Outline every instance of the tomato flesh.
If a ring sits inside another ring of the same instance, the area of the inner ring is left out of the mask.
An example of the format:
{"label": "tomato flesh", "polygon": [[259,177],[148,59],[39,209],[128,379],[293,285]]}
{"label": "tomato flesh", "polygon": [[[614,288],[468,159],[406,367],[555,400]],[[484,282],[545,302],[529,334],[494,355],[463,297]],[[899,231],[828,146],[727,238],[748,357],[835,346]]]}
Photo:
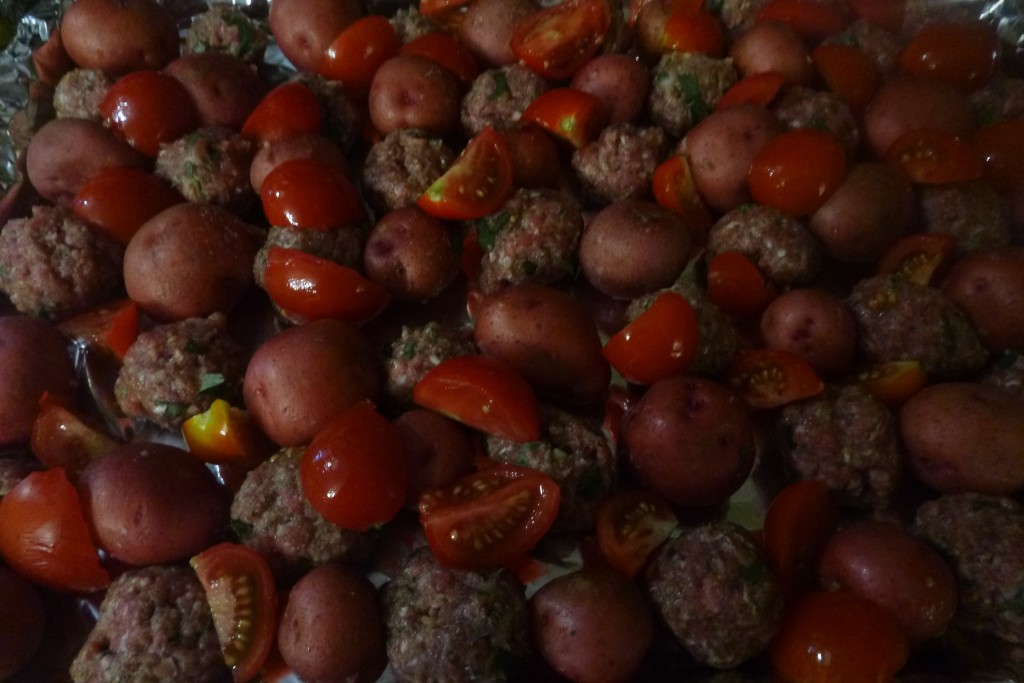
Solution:
{"label": "tomato flesh", "polygon": [[606,123],[607,115],[602,102],[595,96],[582,91],[567,87],[548,90],[533,100],[522,113],[522,120],[536,124],[558,138],[564,140],[577,149],[582,148],[597,138]]}
{"label": "tomato flesh", "polygon": [[340,82],[346,90],[361,95],[368,93],[372,79],[380,65],[398,53],[401,42],[391,23],[382,15],[370,15],[357,20],[341,31],[327,49],[318,67],[318,73],[328,79]]}
{"label": "tomato flesh", "polygon": [[925,387],[928,381],[927,375],[919,361],[914,360],[883,362],[862,371],[856,376],[856,382],[877,398],[892,408],[897,408],[909,400],[912,396]]}
{"label": "tomato flesh", "polygon": [[838,508],[827,486],[819,480],[805,480],[790,485],[777,494],[770,504],[766,513],[763,528],[763,537],[766,559],[779,578],[788,599],[792,599],[812,586],[816,576],[816,562],[822,548],[836,527],[838,520]]}
{"label": "tomato flesh", "polygon": [[635,576],[643,567],[652,553],[666,540],[679,525],[679,521],[669,503],[655,493],[642,489],[635,489],[615,493],[601,501],[597,509],[596,522],[596,533],[599,549],[610,565],[627,576]]}
{"label": "tomato flesh", "polygon": [[969,144],[949,132],[925,129],[920,129],[906,132],[892,143],[885,156],[885,161],[903,171],[912,182],[920,184],[943,184],[979,179],[984,173],[984,167],[981,159]]}
{"label": "tomato flesh", "polygon": [[695,357],[700,343],[699,325],[691,304],[682,295],[670,291],[660,295],[646,311],[609,339],[603,349],[603,355],[624,378],[634,383],[650,385],[662,378],[684,373]]}
{"label": "tomato flesh", "polygon": [[885,251],[878,263],[877,270],[878,274],[894,274],[907,279],[919,285],[926,286],[937,280],[944,270],[952,261],[957,241],[955,236],[945,233],[916,233],[900,239]]}
{"label": "tomato flesh", "polygon": [[58,324],[58,329],[69,338],[110,353],[119,360],[123,360],[125,355],[138,336],[140,329],[138,306],[133,301],[125,299],[85,312]]}
{"label": "tomato flesh", "polygon": [[267,93],[247,118],[242,127],[242,134],[265,144],[284,137],[300,133],[315,133],[322,132],[323,124],[323,111],[314,93],[303,82],[291,81],[280,85]]}
{"label": "tomato flesh", "polygon": [[438,218],[450,220],[469,220],[481,218],[499,209],[513,191],[514,169],[511,156],[504,138],[489,126],[470,140],[463,152],[441,177],[432,183],[417,199],[417,205],[425,212]]}
{"label": "tomato flesh", "polygon": [[824,383],[814,369],[805,359],[791,352],[773,349],[753,349],[742,352],[735,357],[727,372],[729,382],[750,406],[756,408],[775,408],[800,399],[817,395],[824,390]]}
{"label": "tomato flesh", "polygon": [[182,425],[182,434],[190,453],[208,463],[216,464],[256,462],[271,454],[273,446],[256,425],[248,413],[222,399],[215,399],[207,411],[190,417]]}
{"label": "tomato flesh", "polygon": [[565,0],[565,1],[536,11],[520,20],[516,25],[510,40],[510,46],[514,54],[531,70],[550,80],[563,80],[569,78],[594,55],[603,43],[611,24],[611,10],[606,0]]}
{"label": "tomato flesh", "polygon": [[772,299],[773,293],[755,264],[744,254],[734,251],[727,251],[715,255],[708,264],[707,283],[707,295],[709,300],[728,314],[742,317],[754,315],[763,310]]}
{"label": "tomato flesh", "polygon": [[117,445],[116,441],[104,432],[90,425],[76,412],[45,394],[32,428],[30,444],[32,451],[43,464],[50,468],[62,467],[70,480],[75,481],[88,463],[100,458]]}
{"label": "tomato flesh", "polygon": [[705,234],[712,224],[712,216],[697,189],[687,156],[677,153],[657,166],[652,177],[652,190],[656,203],[680,215],[687,227],[696,236]]}
{"label": "tomato flesh", "polygon": [[726,91],[716,104],[717,111],[739,104],[759,104],[767,107],[775,98],[785,82],[785,78],[777,72],[767,71],[749,75],[736,82]]}
{"label": "tomato flesh", "polygon": [[775,207],[797,217],[809,215],[818,209],[841,184],[846,174],[846,156],[842,145],[833,133],[806,128],[789,131],[769,140],[755,155],[748,176],[751,195],[755,201]]}

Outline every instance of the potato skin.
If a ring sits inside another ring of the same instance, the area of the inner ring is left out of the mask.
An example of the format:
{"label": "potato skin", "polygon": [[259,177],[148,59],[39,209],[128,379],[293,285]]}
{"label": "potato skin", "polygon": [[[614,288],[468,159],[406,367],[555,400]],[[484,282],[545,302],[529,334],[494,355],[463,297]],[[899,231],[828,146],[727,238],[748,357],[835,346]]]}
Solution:
{"label": "potato skin", "polygon": [[899,426],[906,452],[908,465],[917,478],[932,489],[942,492],[973,492],[997,495],[1010,495],[1024,490],[1024,403],[1006,391],[994,386],[963,382],[952,382],[932,385],[919,392],[902,407],[899,417]]}
{"label": "potato skin", "polygon": [[[596,56],[585,64],[572,78],[570,87],[589,93],[602,101],[608,114],[609,124],[631,122],[637,119],[643,111],[650,85],[650,75],[645,65],[635,57],[623,54],[605,54]],[[643,8],[657,4],[648,2]]]}
{"label": "potato skin", "polygon": [[610,367],[601,352],[601,344],[595,322],[581,305],[567,293],[547,286],[529,283],[510,286],[487,297],[480,304],[476,318],[475,341],[484,353],[503,359],[519,369],[540,395],[573,404],[586,404],[601,398],[610,381]]}
{"label": "potato skin", "polygon": [[422,494],[446,486],[462,475],[468,474],[474,470],[474,447],[466,428],[457,422],[435,411],[422,408],[413,408],[396,417],[393,422],[401,438],[408,461],[409,483],[407,491],[406,508],[415,512]]}
{"label": "potato skin", "polygon": [[43,601],[33,584],[5,566],[0,565],[0,680],[6,680],[25,665],[32,657],[42,642],[46,621]]}
{"label": "potato skin", "polygon": [[268,19],[270,30],[286,57],[301,71],[315,72],[326,50],[341,31],[364,15],[359,0],[275,0],[271,5]]}
{"label": "potato skin", "polygon": [[370,119],[379,132],[384,135],[401,128],[418,128],[432,135],[443,136],[453,131],[459,119],[460,98],[459,87],[454,75],[427,58],[414,55],[398,55],[388,60],[378,68],[371,83],[368,102]]}
{"label": "potato skin", "polygon": [[174,17],[164,6],[153,0],[77,0],[69,5],[61,21],[60,32],[64,48],[78,67],[96,69],[118,74],[145,69],[159,69],[179,54],[179,39]]}
{"label": "potato skin", "polygon": [[882,158],[892,144],[903,134],[914,129],[925,128],[964,136],[975,127],[974,113],[965,95],[953,87],[935,79],[910,75],[899,75],[882,84],[868,105],[862,123],[866,142],[877,157]]}
{"label": "potato skin", "polygon": [[233,55],[215,52],[187,54],[169,63],[163,71],[180,82],[190,94],[196,106],[202,127],[214,127],[221,126],[239,130],[263,96],[263,90],[255,71],[243,60]]}
{"label": "potato skin", "polygon": [[736,68],[744,77],[765,72],[776,72],[783,76],[787,85],[809,85],[813,79],[815,71],[804,41],[797,31],[788,25],[777,22],[758,22],[735,40],[729,52]]}
{"label": "potato skin", "polygon": [[266,176],[279,164],[291,159],[302,158],[324,162],[334,166],[348,174],[349,167],[343,151],[332,141],[322,134],[313,132],[304,132],[287,135],[273,140],[260,146],[253,159],[250,169],[250,183],[254,191],[258,194]]}
{"label": "potato skin", "polygon": [[387,213],[378,220],[369,233],[364,252],[364,264],[367,277],[388,289],[396,299],[410,301],[426,301],[438,295],[454,281],[459,272],[459,256],[451,229],[414,205]]}
{"label": "potato skin", "polygon": [[503,66],[515,63],[518,59],[510,47],[510,39],[517,22],[537,9],[537,4],[532,0],[478,0],[470,4],[457,25],[456,31],[460,40],[478,60],[487,65],[494,66]]}
{"label": "potato skin", "polygon": [[994,350],[1009,349],[1024,351],[1024,246],[1009,246],[975,252],[956,261],[942,285],[942,291],[968,315],[986,346]]}
{"label": "potato skin", "polygon": [[790,351],[802,357],[821,373],[828,376],[836,376],[849,370],[853,363],[857,348],[857,328],[851,313],[842,300],[825,290],[805,288],[791,290],[776,297],[763,312],[760,323],[762,336],[768,348]]}

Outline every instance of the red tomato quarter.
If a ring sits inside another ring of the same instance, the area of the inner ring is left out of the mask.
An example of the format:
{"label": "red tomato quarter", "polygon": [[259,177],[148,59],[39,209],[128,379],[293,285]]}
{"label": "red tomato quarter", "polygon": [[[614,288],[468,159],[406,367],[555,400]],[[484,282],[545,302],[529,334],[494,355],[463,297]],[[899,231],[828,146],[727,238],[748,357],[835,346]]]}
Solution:
{"label": "red tomato quarter", "polygon": [[557,137],[569,142],[575,148],[579,149],[596,139],[606,124],[607,115],[600,99],[588,93],[573,88],[563,87],[546,91],[529,104],[522,114],[522,120],[534,123]]}
{"label": "red tomato quarter", "polygon": [[387,18],[380,15],[369,15],[358,20],[348,26],[332,41],[318,67],[318,73],[328,79],[340,82],[346,90],[361,95],[368,93],[371,82],[379,66],[398,53],[401,43],[395,29]]}
{"label": "red tomato quarter", "polygon": [[683,296],[674,292],[666,292],[658,296],[648,309],[608,340],[603,349],[603,355],[624,378],[635,383],[649,385],[665,377],[684,373],[696,355],[700,341],[699,327],[693,308]]}
{"label": "red tomato quarter", "polygon": [[829,89],[846,102],[855,113],[863,113],[878,87],[881,80],[877,67],[862,49],[853,46],[836,43],[819,45],[811,52],[811,58],[820,76]]}
{"label": "red tomato quarter", "polygon": [[419,36],[402,45],[399,51],[402,54],[418,55],[430,59],[452,73],[462,84],[469,86],[480,71],[473,54],[460,42],[450,35],[442,32],[431,32]]}
{"label": "red tomato quarter", "polygon": [[189,93],[177,79],[162,72],[154,71],[136,71],[119,78],[106,93],[100,104],[100,113],[107,125],[138,150],[155,158],[162,144],[171,142],[198,127],[200,123],[199,113]]}
{"label": "red tomato quarter", "polygon": [[263,144],[291,135],[301,133],[317,133],[322,131],[323,121],[323,111],[314,93],[303,82],[289,81],[276,87],[266,95],[249,115],[242,128],[242,134],[252,138]]}
{"label": "red tomato quarter", "polygon": [[58,323],[58,328],[64,335],[95,349],[112,353],[118,360],[122,360],[127,352],[138,336],[140,328],[138,307],[133,300],[125,299],[110,303]]}
{"label": "red tomato quarter", "polygon": [[371,403],[361,400],[334,418],[312,440],[300,462],[300,478],[305,495],[317,511],[334,524],[347,529],[361,530],[389,521],[404,506],[408,484],[407,459],[401,437],[396,427],[377,412]]}
{"label": "red tomato quarter", "polygon": [[8,565],[34,582],[57,589],[83,593],[101,590],[110,584],[110,575],[100,563],[97,548],[90,536],[77,491],[68,479],[63,469],[58,467],[30,474],[0,499],[0,554]]}
{"label": "red tomato quarter", "polygon": [[62,467],[69,479],[75,481],[88,463],[107,454],[117,443],[111,436],[89,424],[75,411],[45,395],[40,403],[40,410],[33,424],[31,436],[31,450],[42,463],[50,468]]}
{"label": "red tomato quarter", "polygon": [[514,172],[511,156],[504,138],[492,129],[488,127],[471,139],[463,152],[441,177],[432,183],[417,200],[417,205],[425,212],[441,219],[454,220],[469,220],[483,217],[497,210],[512,193]]}
{"label": "red tomato quarter", "polygon": [[755,264],[744,254],[734,251],[727,251],[715,255],[708,264],[707,281],[707,295],[709,300],[728,314],[741,317],[753,315],[763,310],[772,299],[773,293]]}
{"label": "red tomato quarter", "polygon": [[447,488],[423,495],[419,504],[420,516],[429,543],[437,559],[446,566],[477,570],[495,568],[511,563],[535,546],[551,526],[557,516],[560,500],[560,488],[550,477],[534,469],[505,464],[500,464],[463,477]]}
{"label": "red tomato quarter", "polygon": [[919,129],[905,133],[892,143],[885,156],[885,162],[903,171],[912,182],[920,184],[941,184],[979,179],[985,173],[981,158],[970,145],[949,132],[926,129]]}
{"label": "red tomato quarter", "polygon": [[793,401],[819,394],[824,388],[824,383],[810,364],[800,356],[790,352],[772,349],[754,349],[738,353],[727,372],[729,382],[750,406],[756,408],[770,408],[782,406]]}
{"label": "red tomato quarter", "polygon": [[712,217],[704,201],[697,190],[688,159],[685,155],[675,154],[657,166],[652,177],[652,192],[657,203],[681,216],[685,224],[694,236],[703,236],[712,224]]}
{"label": "red tomato quarter", "polygon": [[247,412],[231,405],[223,399],[215,399],[207,411],[190,417],[182,425],[182,434],[190,453],[207,463],[221,464],[232,463],[256,463],[273,452],[273,445],[259,429]]}
{"label": "red tomato quarter", "polygon": [[190,562],[205,590],[224,657],[236,683],[242,683],[255,679],[267,659],[275,638],[277,618],[277,594],[271,570],[266,560],[258,553],[242,545],[226,542],[209,548],[193,558]]}
{"label": "red tomato quarter", "polygon": [[720,21],[715,15],[703,10],[693,10],[680,3],[675,5],[666,20],[661,45],[665,51],[698,53],[714,57],[722,56],[724,49],[724,35]]}
{"label": "red tomato quarter", "polygon": [[594,55],[603,43],[611,24],[612,14],[607,0],[566,0],[560,3],[538,10],[522,19],[517,23],[510,41],[510,46],[515,55],[533,71],[550,80],[563,80],[569,78]]}
{"label": "red tomato quarter", "polygon": [[758,104],[767,106],[773,101],[785,82],[785,78],[777,72],[767,71],[768,72],[755,73],[745,77],[733,84],[723,95],[716,104],[716,111],[738,104]]}
{"label": "red tomato quarter", "polygon": [[344,227],[363,220],[365,216],[362,200],[357,189],[345,172],[328,163],[306,158],[298,158],[285,161],[275,167],[266,177],[259,191],[265,215],[273,226],[325,230]]}
{"label": "red tomato quarter", "polygon": [[596,535],[600,551],[611,566],[627,576],[635,576],[643,567],[652,553],[665,541],[678,526],[679,522],[670,504],[655,493],[640,488],[615,493],[599,502],[596,518]]}
{"label": "red tomato quarter", "polygon": [[748,175],[751,194],[755,201],[778,208],[796,217],[810,215],[822,205],[844,180],[846,173],[846,161],[844,148],[833,133],[806,128],[785,132],[768,141],[755,156]]}
{"label": "red tomato quarter", "polygon": [[926,386],[928,378],[919,361],[913,360],[891,361],[873,366],[858,373],[855,381],[870,393],[890,407],[897,408]]}
{"label": "red tomato quarter", "polygon": [[161,178],[143,169],[123,167],[117,167],[101,171],[84,183],[77,192],[72,203],[72,212],[81,219],[97,227],[125,246],[145,222],[167,208],[185,201],[178,191]]}
{"label": "red tomato quarter", "polygon": [[945,21],[936,19],[923,25],[904,48],[900,55],[899,64],[904,70],[918,75],[934,77],[962,90],[972,91],[988,82],[997,70],[1000,59],[1000,42],[994,26],[980,20]]}
{"label": "red tomato quarter", "polygon": [[920,285],[926,286],[936,281],[952,261],[957,241],[954,235],[944,233],[915,233],[902,238],[888,248],[879,261],[877,268],[878,274],[896,274]]}
{"label": "red tomato quarter", "polygon": [[823,482],[816,480],[805,480],[790,485],[777,494],[770,503],[764,519],[763,536],[766,559],[779,578],[788,599],[792,599],[812,586],[816,576],[817,559],[826,542],[835,529],[838,521],[838,509],[830,491]]}

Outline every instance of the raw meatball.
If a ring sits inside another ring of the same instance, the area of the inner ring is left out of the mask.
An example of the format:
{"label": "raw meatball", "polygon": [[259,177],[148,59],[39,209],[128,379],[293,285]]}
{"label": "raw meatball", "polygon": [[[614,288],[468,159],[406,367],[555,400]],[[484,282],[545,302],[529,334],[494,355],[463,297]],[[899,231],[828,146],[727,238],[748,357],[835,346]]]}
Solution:
{"label": "raw meatball", "polygon": [[783,95],[775,101],[771,111],[788,128],[792,130],[806,128],[828,131],[835,134],[844,147],[848,160],[855,157],[860,144],[860,135],[857,122],[846,102],[833,92],[817,90],[802,86],[795,86],[784,91]]}
{"label": "raw meatball", "polygon": [[674,137],[681,137],[691,128],[713,111],[718,101],[727,89],[737,81],[738,75],[730,60],[715,58],[696,53],[672,52],[663,56],[653,70],[648,103],[651,119]]}
{"label": "raw meatball", "polygon": [[519,120],[524,109],[538,96],[550,88],[550,84],[542,77],[536,74],[525,66],[519,63],[482,72],[474,81],[462,101],[461,110],[461,121],[464,131],[470,136],[475,135],[488,126],[497,129],[509,128]]}
{"label": "raw meatball", "polygon": [[224,52],[240,58],[246,62],[259,65],[263,60],[264,53],[269,41],[267,31],[235,6],[229,5],[212,6],[212,7],[195,18],[188,29],[185,38],[183,53]]}
{"label": "raw meatball", "polygon": [[100,104],[113,84],[113,79],[104,72],[97,69],[73,69],[61,77],[54,89],[53,98],[54,112],[58,118],[76,118],[102,121],[103,117],[100,111]]}
{"label": "raw meatball", "polygon": [[806,283],[818,275],[821,258],[820,247],[816,239],[802,223],[776,208],[763,205],[743,205],[726,213],[711,228],[708,233],[707,260],[725,251],[738,251],[750,258],[765,278],[779,284],[786,285]]}
{"label": "raw meatball", "polygon": [[187,199],[194,202],[220,205],[237,211],[247,208],[255,199],[249,178],[249,172],[256,148],[251,140],[228,128],[215,127],[199,129],[169,144],[162,146],[156,160],[156,174],[166,179]]}
{"label": "raw meatball", "polygon": [[429,33],[439,32],[443,30],[434,20],[421,14],[416,5],[401,6],[389,20],[399,39],[403,44]]}
{"label": "raw meatball", "polygon": [[602,205],[625,199],[638,199],[648,196],[654,171],[668,152],[668,143],[663,130],[656,127],[641,127],[626,123],[607,126],[596,141],[574,152],[571,163],[581,181],[583,194],[597,204]]}
{"label": "raw meatball", "polygon": [[920,205],[924,231],[949,234],[957,238],[956,251],[960,255],[989,248],[1002,247],[1010,244],[1010,204],[985,180],[971,181],[924,186],[920,192]]}
{"label": "raw meatball", "polygon": [[850,45],[861,49],[868,57],[882,75],[892,74],[896,69],[902,45],[899,37],[879,26],[864,19],[857,19],[841,32],[825,39],[822,43],[829,44]]}
{"label": "raw meatball", "polygon": [[397,404],[411,404],[413,388],[428,371],[444,360],[454,357],[475,354],[477,350],[470,330],[461,330],[432,321],[420,326],[403,326],[399,337],[390,344],[390,352],[385,362],[385,394]]}
{"label": "raw meatball", "polygon": [[442,140],[415,129],[400,129],[390,133],[369,150],[362,173],[363,187],[369,202],[380,214],[415,204],[417,198],[438,178],[445,172],[455,156],[451,149]]}

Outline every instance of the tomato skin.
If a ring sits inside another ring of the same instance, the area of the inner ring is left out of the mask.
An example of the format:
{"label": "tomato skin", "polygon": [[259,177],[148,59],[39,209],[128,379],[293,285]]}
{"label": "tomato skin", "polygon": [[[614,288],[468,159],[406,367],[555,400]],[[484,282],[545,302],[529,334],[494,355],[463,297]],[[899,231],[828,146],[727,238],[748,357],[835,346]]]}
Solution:
{"label": "tomato skin", "polygon": [[236,683],[242,683],[255,679],[267,660],[275,640],[277,616],[277,592],[269,564],[260,554],[240,544],[225,542],[204,550],[189,561],[205,590],[227,665],[231,668],[233,679]]}
{"label": "tomato skin", "polygon": [[488,356],[473,355],[447,359],[430,370],[414,387],[413,399],[416,404],[436,411],[483,432],[518,442],[537,441],[540,437],[539,407],[535,394],[524,377],[507,363]]}
{"label": "tomato skin", "polygon": [[723,54],[725,41],[721,23],[717,17],[709,12],[702,10],[693,11],[684,6],[676,5],[667,18],[662,38],[662,48],[666,51],[689,52],[718,57]]}
{"label": "tomato skin", "polygon": [[95,349],[111,353],[114,357],[121,361],[138,336],[140,329],[138,306],[131,299],[123,299],[80,314],[59,323],[58,328],[63,334],[71,339],[79,341]]}
{"label": "tomato skin", "polygon": [[763,539],[766,559],[778,576],[788,600],[793,599],[811,587],[816,577],[816,564],[819,554],[838,524],[838,507],[826,485],[820,481],[811,479],[797,482],[786,487],[773,498],[766,512],[763,529]]}
{"label": "tomato skin", "polygon": [[420,519],[433,552],[444,566],[477,570],[497,568],[517,561],[539,541],[552,525],[557,515],[560,502],[560,488],[551,478],[538,470],[503,463],[463,477],[445,489],[425,494],[419,503]]}
{"label": "tomato skin", "polygon": [[813,0],[771,0],[757,12],[756,21],[773,21],[788,24],[804,37],[814,41],[819,41],[842,31],[849,22],[846,16],[832,6]]}
{"label": "tomato skin", "polygon": [[652,190],[656,203],[680,215],[688,228],[696,235],[704,235],[713,223],[712,216],[697,189],[688,159],[685,155],[675,154],[657,166],[652,177]]}
{"label": "tomato skin", "polygon": [[958,137],[948,132],[925,129],[917,129],[905,133],[892,143],[885,155],[885,162],[901,170],[913,183],[934,185],[973,180],[983,177],[984,169],[981,159],[969,145]]}
{"label": "tomato skin", "polygon": [[88,462],[102,457],[118,444],[111,436],[89,424],[76,412],[47,394],[41,399],[39,412],[33,424],[30,443],[32,452],[45,465],[50,468],[61,467],[71,481],[76,481]]}
{"label": "tomato skin", "polygon": [[775,98],[785,82],[785,77],[775,71],[767,71],[749,75],[736,82],[725,92],[716,105],[716,111],[739,104],[759,104],[767,107]]}
{"label": "tomato skin", "polygon": [[535,123],[557,137],[568,142],[576,149],[582,148],[597,138],[607,121],[607,114],[600,99],[588,93],[570,87],[551,89],[542,94],[527,106],[522,115],[522,120]]}
{"label": "tomato skin", "polygon": [[796,400],[817,395],[824,390],[824,384],[819,375],[806,360],[794,353],[773,349],[754,349],[738,353],[727,371],[729,382],[752,408],[772,408],[781,406]]}
{"label": "tomato skin", "polygon": [[163,179],[143,169],[123,167],[116,167],[101,171],[85,182],[79,189],[72,202],[72,212],[79,218],[97,227],[125,246],[143,224],[166,208],[186,201],[179,192]]}
{"label": "tomato skin", "polygon": [[658,296],[650,307],[625,327],[608,340],[602,351],[603,355],[620,374],[630,382],[649,385],[665,377],[684,373],[695,357],[700,343],[699,325],[691,304],[680,294],[669,291]]}
{"label": "tomato skin", "polygon": [[465,149],[440,178],[433,182],[417,199],[417,205],[428,214],[446,220],[470,220],[483,217],[497,210],[513,192],[514,169],[511,156],[504,138],[488,126],[468,142]]}
{"label": "tomato skin", "polygon": [[347,174],[334,165],[308,158],[297,158],[282,162],[267,175],[260,189],[260,195],[265,215],[271,225],[286,227],[321,230],[344,227],[363,220],[365,216],[362,200],[357,189]]}
{"label": "tomato skin", "polygon": [[34,582],[60,590],[83,593],[101,590],[110,584],[111,576],[100,563],[97,548],[88,531],[79,496],[61,467],[30,473],[0,500],[0,554],[11,568]]}
{"label": "tomato skin", "polygon": [[401,42],[394,28],[387,18],[380,15],[369,15],[354,22],[347,27],[332,41],[321,60],[317,72],[324,77],[341,83],[346,90],[362,96],[369,92],[370,84],[377,69],[385,61],[399,52]]}
{"label": "tomato skin", "polygon": [[984,126],[977,131],[971,143],[972,148],[983,164],[986,176],[999,191],[1010,192],[1024,185],[1024,117],[991,123]]}
{"label": "tomato skin", "polygon": [[264,277],[264,286],[272,301],[291,318],[307,321],[329,318],[336,318],[355,324],[365,323],[380,314],[391,302],[391,294],[386,288],[366,278],[355,270],[299,250],[274,246],[270,249]]}
{"label": "tomato skin", "polygon": [[291,80],[276,87],[266,94],[249,115],[243,125],[241,134],[253,138],[262,145],[290,135],[301,133],[317,133],[323,130],[323,111],[314,93],[303,83]]}
{"label": "tomato skin", "polygon": [[863,50],[854,46],[839,44],[823,44],[816,47],[810,55],[818,73],[829,89],[846,102],[855,114],[862,114],[882,81],[877,68]]}
{"label": "tomato skin", "polygon": [[762,311],[772,299],[774,294],[757,267],[750,259],[740,252],[728,251],[715,255],[708,264],[707,283],[707,295],[709,300],[728,314],[740,317],[752,316]]}
{"label": "tomato skin", "polygon": [[136,71],[123,76],[112,85],[100,103],[100,113],[108,126],[135,148],[151,157],[155,157],[159,151],[161,144],[170,142],[197,128],[200,123],[199,113],[189,93],[177,79],[160,71]]}
{"label": "tomato skin", "polygon": [[862,371],[856,376],[856,382],[877,398],[892,408],[897,408],[905,403],[928,384],[927,375],[919,361],[909,360],[906,361],[892,361],[878,364]]}
{"label": "tomato skin", "polygon": [[679,526],[679,521],[669,503],[659,495],[644,489],[633,489],[615,493],[599,502],[596,515],[596,533],[599,549],[609,564],[618,571],[632,578],[642,569],[651,555],[672,533]]}
{"label": "tomato skin", "polygon": [[470,3],[471,0],[420,0],[419,7],[420,13],[424,16],[438,19],[442,19],[446,16],[453,14],[459,8]]}
{"label": "tomato skin", "polygon": [[957,241],[955,236],[945,233],[915,233],[902,238],[887,249],[878,262],[877,274],[896,274],[925,287],[940,278],[952,261]]}
{"label": "tomato skin", "polygon": [[973,91],[988,82],[998,69],[1000,58],[1000,42],[994,28],[979,20],[951,21],[936,20],[927,23],[918,30],[901,52],[898,65],[904,70],[917,75],[934,77],[967,92]]}
{"label": "tomato skin", "polygon": [[378,413],[369,401],[359,401],[334,418],[312,439],[304,454],[300,466],[300,480],[306,497],[317,511],[332,523],[347,529],[363,530],[388,521],[404,506],[408,484],[407,460],[402,440],[396,427]]}
{"label": "tomato skin", "polygon": [[418,36],[401,46],[398,53],[417,55],[430,59],[449,71],[464,85],[469,86],[479,73],[479,67],[473,55],[463,44],[447,33],[437,32],[432,32]]}
{"label": "tomato skin", "polygon": [[606,0],[567,0],[561,3],[538,10],[520,20],[516,25],[510,40],[510,46],[514,54],[532,71],[550,80],[563,80],[569,78],[596,53],[604,41],[612,21],[611,10]]}
{"label": "tomato skin", "polygon": [[780,134],[767,142],[754,157],[748,176],[751,195],[755,201],[780,209],[796,217],[807,216],[816,211],[841,184],[846,174],[846,156],[842,145],[834,134],[816,129],[797,129]]}
{"label": "tomato skin", "polygon": [[208,410],[187,419],[182,425],[182,434],[190,453],[207,463],[218,464],[252,464],[260,461],[272,454],[275,446],[259,429],[247,412],[231,405],[223,399],[215,399]]}

